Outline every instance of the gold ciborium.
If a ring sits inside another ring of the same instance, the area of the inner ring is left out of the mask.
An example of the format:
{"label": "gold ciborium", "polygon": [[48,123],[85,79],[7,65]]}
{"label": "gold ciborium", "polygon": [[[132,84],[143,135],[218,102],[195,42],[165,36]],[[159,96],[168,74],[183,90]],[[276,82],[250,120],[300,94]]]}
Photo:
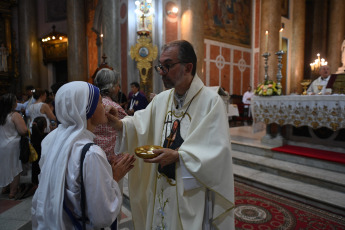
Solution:
{"label": "gold ciborium", "polygon": [[302,80],[300,84],[302,85],[304,91],[303,91],[302,95],[307,95],[307,88],[311,82],[311,80],[309,79],[306,79]]}
{"label": "gold ciborium", "polygon": [[318,95],[322,95],[322,90],[324,86],[325,85],[317,85],[318,90],[318,92],[319,90]]}

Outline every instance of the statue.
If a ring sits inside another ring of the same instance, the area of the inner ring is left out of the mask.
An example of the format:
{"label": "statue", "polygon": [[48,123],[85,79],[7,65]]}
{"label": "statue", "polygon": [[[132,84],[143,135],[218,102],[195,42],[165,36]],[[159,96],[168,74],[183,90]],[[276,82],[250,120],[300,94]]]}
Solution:
{"label": "statue", "polygon": [[8,71],[7,62],[7,58],[9,55],[8,49],[4,46],[4,43],[1,43],[0,52],[1,61],[0,64],[0,71],[8,72],[6,71]]}
{"label": "statue", "polygon": [[341,47],[341,60],[342,66],[338,68],[338,71],[337,69],[336,74],[344,74],[345,72],[345,40],[343,40]]}

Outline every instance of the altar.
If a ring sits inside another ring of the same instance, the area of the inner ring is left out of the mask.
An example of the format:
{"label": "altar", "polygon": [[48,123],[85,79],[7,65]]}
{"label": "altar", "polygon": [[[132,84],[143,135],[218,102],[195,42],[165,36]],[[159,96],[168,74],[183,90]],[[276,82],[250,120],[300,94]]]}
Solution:
{"label": "altar", "polygon": [[[339,135],[343,136],[345,128],[345,95],[292,95],[288,96],[269,96],[265,97],[259,96],[252,97],[252,103],[253,125],[260,128],[260,124],[266,125],[266,135],[262,140],[263,142],[270,143],[275,146],[282,144],[288,141],[297,141],[313,144],[318,144],[326,146],[345,147],[345,141]],[[271,131],[271,124],[277,124],[277,133],[275,136]],[[301,127],[305,129],[299,132],[305,132],[305,135],[294,135]],[[327,134],[319,135],[316,131],[325,129]],[[284,138],[282,135],[282,127],[285,127]]]}

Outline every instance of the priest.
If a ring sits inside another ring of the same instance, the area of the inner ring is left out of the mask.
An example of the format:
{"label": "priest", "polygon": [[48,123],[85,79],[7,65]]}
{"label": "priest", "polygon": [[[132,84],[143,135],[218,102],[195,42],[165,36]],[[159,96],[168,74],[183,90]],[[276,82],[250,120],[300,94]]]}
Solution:
{"label": "priest", "polygon": [[135,229],[196,229],[234,229],[234,185],[229,130],[223,101],[218,94],[207,88],[196,74],[197,57],[191,44],[183,39],[166,44],[163,48],[161,56],[155,70],[161,75],[165,87],[169,89],[157,95],[145,109],[136,112],[133,117],[126,117],[121,120],[109,113],[108,117],[112,122],[113,127],[122,132],[121,137],[117,139],[115,151],[133,153],[136,147],[146,145],[159,145],[164,148],[153,151],[159,155],[153,159],[137,160],[134,168],[129,175],[129,191],[132,214]]}
{"label": "priest", "polygon": [[[323,94],[330,94],[327,90],[326,92],[326,87],[330,78],[331,74],[329,65],[325,65],[320,67],[319,72],[320,76],[312,82],[307,91],[308,94],[313,95],[320,93]],[[320,86],[320,90],[319,88]]]}

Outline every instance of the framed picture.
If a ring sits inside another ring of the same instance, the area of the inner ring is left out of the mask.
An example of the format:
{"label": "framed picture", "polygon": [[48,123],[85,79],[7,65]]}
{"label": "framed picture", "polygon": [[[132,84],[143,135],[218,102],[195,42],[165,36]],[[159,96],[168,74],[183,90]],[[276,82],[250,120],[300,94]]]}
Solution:
{"label": "framed picture", "polygon": [[204,31],[205,37],[210,39],[228,43],[231,44],[247,47],[249,48],[251,45],[251,23],[252,17],[251,13],[252,5],[252,0],[234,0],[230,1],[218,0],[204,0]]}
{"label": "framed picture", "polygon": [[46,15],[45,16],[46,22],[52,22],[66,20],[67,18],[66,0],[58,0],[60,1],[52,0],[47,0],[45,1],[46,7],[45,5],[46,11],[45,10]]}
{"label": "framed picture", "polygon": [[289,18],[289,0],[282,0],[281,3],[282,3],[281,8],[282,16],[286,18]]}

